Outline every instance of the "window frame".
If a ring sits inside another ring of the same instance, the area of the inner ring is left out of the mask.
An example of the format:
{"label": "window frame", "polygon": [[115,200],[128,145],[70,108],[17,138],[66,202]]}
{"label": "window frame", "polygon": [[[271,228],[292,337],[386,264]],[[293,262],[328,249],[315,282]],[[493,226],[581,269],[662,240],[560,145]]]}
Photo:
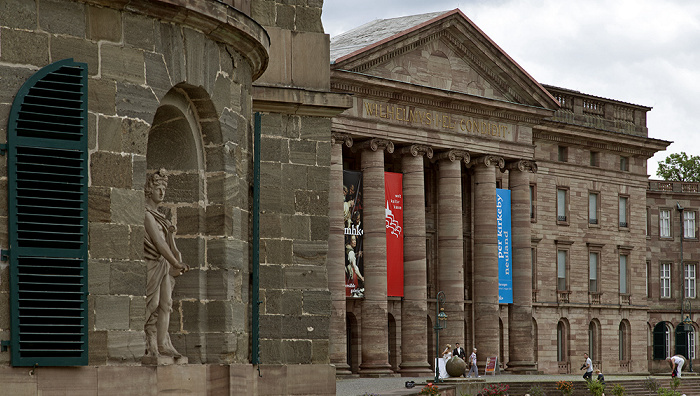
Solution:
{"label": "window frame", "polygon": [[[589,190],[588,203],[588,227],[600,227],[600,221],[601,201],[600,197],[601,197],[600,191]],[[591,199],[592,195],[596,197],[596,204],[594,210],[595,215],[595,219],[591,219]],[[594,220],[596,222],[591,222]]]}
{"label": "window frame", "polygon": [[[670,208],[659,208],[658,214],[659,220],[659,238],[668,239],[673,239],[673,220],[671,214],[672,212]],[[667,225],[667,233],[663,232],[666,228],[662,222],[667,222],[668,226]],[[663,214],[667,214],[668,215],[667,219]]]}
{"label": "window frame", "polygon": [[[697,211],[693,210],[683,209],[683,240],[697,240]],[[689,230],[692,230],[692,236],[689,236]],[[690,215],[692,215],[692,219],[689,219]],[[690,224],[692,220],[692,225]]]}
{"label": "window frame", "polygon": [[536,183],[530,183],[530,220],[533,224],[537,222],[537,187]]}
{"label": "window frame", "polygon": [[621,154],[620,159],[620,171],[625,172],[629,172],[630,166],[630,157],[628,156],[622,156]]}
{"label": "window frame", "polygon": [[[602,289],[601,278],[602,270],[601,268],[603,244],[594,244],[588,243],[588,291],[590,295],[598,295],[602,294]],[[596,290],[591,290],[591,255],[596,255],[597,259],[595,271],[596,281]]]}
{"label": "window frame", "polygon": [[[630,229],[630,207],[631,205],[630,200],[630,196],[626,194],[620,194],[618,197],[618,223],[619,229],[628,230]],[[623,222],[620,216],[623,212],[625,216],[625,221]],[[622,209],[622,204],[623,200],[625,202],[624,213]]]}
{"label": "window frame", "polygon": [[[556,200],[555,198],[556,206],[556,224],[560,225],[569,226],[569,216],[570,212],[569,208],[570,204],[570,188],[566,186],[557,186],[556,191]],[[564,195],[563,212],[564,212],[563,219],[559,212],[560,204],[560,191],[562,191]]]}
{"label": "window frame", "polygon": [[[630,295],[630,267],[629,263],[630,257],[629,251],[625,251],[621,250],[619,254],[618,262],[619,266],[619,270],[618,274],[619,278],[619,294],[626,296]],[[625,276],[624,283],[622,278],[623,272]],[[624,270],[623,267],[623,261],[624,263]],[[624,286],[624,292],[623,289],[623,284]]]}
{"label": "window frame", "polygon": [[672,299],[672,262],[659,262],[659,280],[660,294],[659,299]]}
{"label": "window frame", "polygon": [[589,153],[590,153],[590,161],[589,163],[591,167],[600,167],[600,152],[591,150]]}
{"label": "window frame", "polygon": [[558,147],[557,156],[557,161],[560,162],[569,162],[568,159],[568,146],[557,145],[557,149]]}
{"label": "window frame", "polygon": [[695,299],[697,296],[697,264],[693,262],[684,262],[683,275],[684,297],[690,299]]}

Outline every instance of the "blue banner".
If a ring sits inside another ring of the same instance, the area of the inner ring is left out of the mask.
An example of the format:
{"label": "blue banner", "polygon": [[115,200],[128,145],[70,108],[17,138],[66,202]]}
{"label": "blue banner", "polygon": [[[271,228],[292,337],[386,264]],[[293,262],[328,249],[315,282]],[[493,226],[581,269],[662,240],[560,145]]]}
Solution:
{"label": "blue banner", "polygon": [[497,198],[496,207],[497,213],[498,259],[499,275],[498,279],[499,293],[499,303],[513,303],[512,273],[511,224],[511,191],[504,189],[497,189]]}

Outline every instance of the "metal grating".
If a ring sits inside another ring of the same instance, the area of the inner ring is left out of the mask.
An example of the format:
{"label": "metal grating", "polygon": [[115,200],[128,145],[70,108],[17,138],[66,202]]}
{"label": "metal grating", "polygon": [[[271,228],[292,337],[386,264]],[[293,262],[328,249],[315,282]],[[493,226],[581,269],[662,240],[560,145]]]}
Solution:
{"label": "metal grating", "polygon": [[87,309],[87,173],[88,169],[87,136],[87,65],[67,59],[47,66],[30,78],[19,91],[12,106],[8,128],[8,163],[10,258],[11,340],[12,366],[61,366],[84,365],[88,364]]}

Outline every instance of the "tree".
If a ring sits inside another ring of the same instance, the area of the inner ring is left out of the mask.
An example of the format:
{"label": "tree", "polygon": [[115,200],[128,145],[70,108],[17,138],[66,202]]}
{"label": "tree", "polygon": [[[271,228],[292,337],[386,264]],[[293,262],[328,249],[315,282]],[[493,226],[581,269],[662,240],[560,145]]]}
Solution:
{"label": "tree", "polygon": [[670,154],[663,162],[659,162],[659,166],[657,170],[656,175],[664,180],[673,181],[700,182],[700,156],[693,155],[689,156],[684,152]]}

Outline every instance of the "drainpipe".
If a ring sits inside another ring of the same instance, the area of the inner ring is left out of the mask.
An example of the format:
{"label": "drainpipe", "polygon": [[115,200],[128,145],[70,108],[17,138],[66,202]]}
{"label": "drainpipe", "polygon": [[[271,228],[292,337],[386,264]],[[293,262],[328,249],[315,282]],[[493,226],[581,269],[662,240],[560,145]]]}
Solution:
{"label": "drainpipe", "polygon": [[251,343],[252,351],[252,365],[258,365],[258,372],[260,377],[262,377],[259,366],[260,362],[259,349],[260,340],[259,331],[259,306],[261,302],[259,299],[260,292],[259,287],[259,268],[260,232],[259,228],[260,206],[260,151],[261,129],[261,114],[257,111],[254,116],[253,168],[253,208],[252,219],[253,223],[252,248],[252,332],[252,339]]}

